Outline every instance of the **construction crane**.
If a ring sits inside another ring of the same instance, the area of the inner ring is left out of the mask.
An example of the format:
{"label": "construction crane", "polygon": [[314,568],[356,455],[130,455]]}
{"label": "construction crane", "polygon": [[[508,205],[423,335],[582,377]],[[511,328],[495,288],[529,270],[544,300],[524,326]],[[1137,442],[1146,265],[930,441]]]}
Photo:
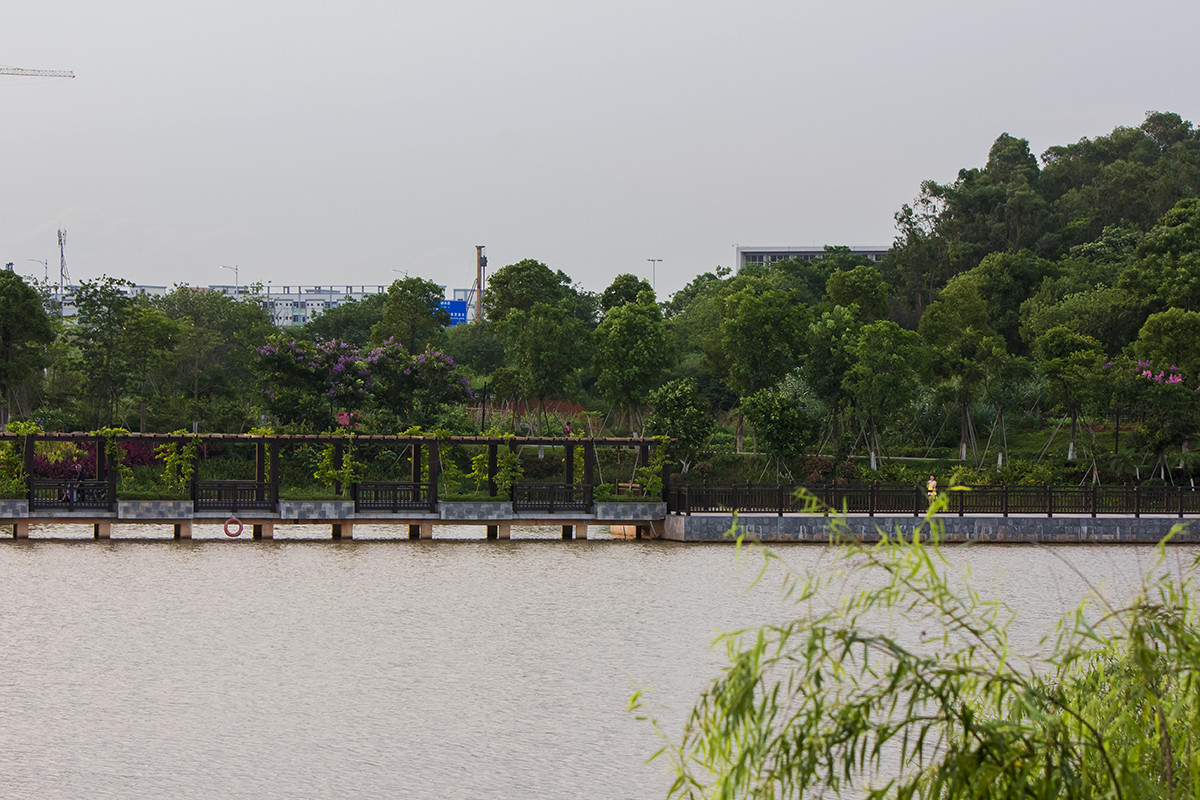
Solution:
{"label": "construction crane", "polygon": [[54,77],[75,78],[74,73],[70,71],[29,69],[0,66],[0,75],[7,75],[33,77]]}

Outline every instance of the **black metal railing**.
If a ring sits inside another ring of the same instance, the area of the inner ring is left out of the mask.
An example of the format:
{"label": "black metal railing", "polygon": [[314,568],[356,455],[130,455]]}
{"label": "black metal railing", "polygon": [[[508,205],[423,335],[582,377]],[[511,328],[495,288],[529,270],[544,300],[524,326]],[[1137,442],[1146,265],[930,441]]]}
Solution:
{"label": "black metal railing", "polygon": [[235,513],[244,510],[254,510],[275,511],[278,505],[277,486],[269,481],[231,480],[203,480],[196,482],[193,500],[195,510],[221,510]]}
{"label": "black metal railing", "polygon": [[356,511],[387,511],[393,513],[404,511],[419,511],[436,512],[438,500],[432,483],[372,481],[362,481],[351,486]]}
{"label": "black metal railing", "polygon": [[114,511],[116,502],[115,487],[110,481],[96,480],[34,479],[29,480],[29,505],[31,510],[51,508],[56,509]]}
{"label": "black metal railing", "polygon": [[568,511],[591,512],[593,505],[593,487],[589,484],[517,484],[512,488],[513,511],[522,512],[537,511],[550,513]]}
{"label": "black metal railing", "polygon": [[[1126,486],[980,485],[949,491],[948,504],[942,513],[1005,516],[1013,515],[1080,516],[1120,515],[1137,517],[1143,515],[1200,516],[1200,490],[1182,486]],[[744,485],[733,486],[671,486],[667,493],[668,512],[678,514],[737,511],[741,512],[782,514],[804,512],[807,503],[800,496],[801,490],[818,500],[821,507],[854,514],[921,515],[928,511],[929,501],[923,485],[870,484],[846,485]]]}

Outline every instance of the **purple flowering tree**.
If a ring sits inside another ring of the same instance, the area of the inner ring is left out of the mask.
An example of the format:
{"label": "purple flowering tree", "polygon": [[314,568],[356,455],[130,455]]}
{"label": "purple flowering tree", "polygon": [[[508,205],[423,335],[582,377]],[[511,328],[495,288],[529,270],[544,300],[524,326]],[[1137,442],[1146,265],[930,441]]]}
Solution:
{"label": "purple flowering tree", "polygon": [[428,350],[414,356],[408,355],[398,343],[390,338],[366,356],[375,374],[374,397],[377,407],[394,415],[400,420],[415,424],[428,425],[445,405],[464,402],[470,399],[469,382],[451,358],[439,350]]}
{"label": "purple flowering tree", "polygon": [[467,378],[460,373],[453,359],[440,350],[428,349],[412,358],[408,376],[411,392],[414,422],[426,423],[433,419],[442,407],[468,401],[472,396]]}
{"label": "purple flowering tree", "polygon": [[284,426],[293,426],[319,431],[331,429],[333,421],[329,399],[325,394],[327,382],[321,380],[316,367],[322,360],[310,343],[274,337],[271,341],[256,350],[254,361],[259,380],[262,407]]}
{"label": "purple flowering tree", "polygon": [[337,412],[358,412],[373,408],[390,413],[400,422],[428,424],[445,405],[464,402],[470,398],[469,383],[450,357],[437,350],[428,350],[415,356],[409,355],[399,343],[390,338],[371,350],[360,350],[347,343],[335,340],[318,344],[275,339],[257,350],[256,362],[261,382],[264,408],[282,423],[320,430],[331,429]]}

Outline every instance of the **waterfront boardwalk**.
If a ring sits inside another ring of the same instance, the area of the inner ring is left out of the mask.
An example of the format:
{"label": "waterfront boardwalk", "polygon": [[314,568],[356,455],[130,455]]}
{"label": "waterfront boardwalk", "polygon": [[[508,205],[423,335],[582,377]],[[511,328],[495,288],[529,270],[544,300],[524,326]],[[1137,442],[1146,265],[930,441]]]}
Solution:
{"label": "waterfront boardwalk", "polygon": [[[707,512],[688,515],[669,513],[665,502],[626,502],[596,503],[590,512],[528,513],[514,511],[510,502],[440,502],[437,512],[392,514],[375,512],[356,513],[352,501],[279,501],[279,512],[250,512],[239,515],[193,511],[185,501],[119,501],[116,512],[63,511],[29,513],[23,501],[0,500],[0,536],[6,533],[14,540],[28,539],[32,527],[39,526],[39,538],[53,538],[53,527],[65,525],[91,525],[96,540],[108,540],[118,528],[120,539],[161,538],[164,530],[181,540],[191,539],[193,526],[221,526],[231,540],[272,540],[278,528],[299,525],[326,527],[330,541],[352,540],[356,526],[391,526],[402,532],[400,539],[436,539],[442,526],[481,526],[487,539],[511,539],[513,526],[556,526],[565,540],[587,540],[590,531],[607,528],[614,539],[658,539],[681,543],[731,543],[740,535],[747,540],[774,544],[787,543],[829,544],[831,537],[831,519],[824,514]],[[1179,526],[1172,543],[1200,545],[1200,519],[1175,515],[1105,516],[1058,514],[1053,516],[1025,514],[1008,515],[940,513],[934,517],[942,542],[1155,544]],[[882,530],[893,536],[931,536],[930,519],[925,516],[851,514],[843,515],[837,529],[847,536],[864,541],[877,541]]]}
{"label": "waterfront boardwalk", "polygon": [[489,539],[510,539],[513,526],[557,526],[565,539],[587,539],[589,527],[608,526],[618,538],[660,538],[666,511],[663,502],[618,502],[593,504],[591,511],[531,512],[515,511],[511,502],[467,502],[441,501],[435,511],[391,513],[372,511],[356,511],[353,501],[277,501],[278,511],[255,510],[238,513],[208,510],[194,511],[189,501],[119,501],[114,512],[52,510],[42,509],[29,512],[26,501],[0,500],[0,532],[6,532],[14,539],[29,539],[32,526],[92,525],[95,539],[111,539],[113,528],[121,528],[123,538],[138,538],[137,531],[145,531],[149,539],[162,529],[172,530],[175,539],[190,539],[193,525],[221,525],[229,538],[273,539],[277,527],[293,525],[323,526],[329,530],[331,541],[352,539],[355,525],[394,526],[412,539],[436,539],[436,529],[443,526],[483,526]]}
{"label": "waterfront boardwalk", "polygon": [[[1200,543],[1200,492],[1190,486],[1142,485],[1098,486],[1003,485],[956,487],[941,498],[934,526],[927,517],[930,503],[924,486],[871,483],[798,486],[789,484],[716,486],[688,484],[669,472],[669,459],[651,460],[652,451],[670,442],[637,438],[386,435],[117,434],[110,440],[97,433],[0,433],[0,445],[21,453],[26,497],[0,500],[0,532],[20,540],[62,525],[91,525],[95,539],[112,539],[114,526],[121,529],[120,538],[137,538],[137,530],[159,539],[164,527],[178,539],[191,539],[193,527],[219,525],[230,539],[273,539],[280,525],[327,526],[330,540],[353,540],[355,526],[391,526],[406,534],[395,538],[436,539],[439,526],[483,526],[489,539],[510,539],[514,526],[557,526],[564,539],[588,539],[589,530],[608,526],[614,538],[652,538],[678,542],[731,542],[741,536],[754,541],[828,543],[835,532],[869,542],[882,532],[906,537],[938,535],[943,542],[1089,542],[1154,544],[1175,531],[1173,542]],[[331,486],[331,500],[287,500],[288,487],[280,484],[282,458],[310,446],[320,446],[345,475],[355,475],[356,452],[391,453],[386,480],[359,480],[347,487]],[[120,448],[146,444],[175,457],[166,468],[188,477],[184,500],[125,499],[119,490]],[[467,501],[439,496],[443,463],[452,450],[474,463],[488,499]],[[211,468],[200,446],[241,447],[243,480],[207,479],[204,473]],[[602,483],[599,455],[607,447],[631,455],[638,479],[657,487],[650,493],[642,483]],[[38,474],[38,450],[85,453],[86,465],[76,459],[72,478]],[[502,461],[516,464],[523,449],[542,474],[541,481],[500,483]],[[819,509],[839,509],[841,526],[831,527],[831,517]]]}

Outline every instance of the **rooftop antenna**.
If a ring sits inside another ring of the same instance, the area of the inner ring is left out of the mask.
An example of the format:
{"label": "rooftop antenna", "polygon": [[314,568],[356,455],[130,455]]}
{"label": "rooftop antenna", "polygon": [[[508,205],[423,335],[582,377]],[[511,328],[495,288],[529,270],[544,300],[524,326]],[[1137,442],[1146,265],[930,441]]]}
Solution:
{"label": "rooftop antenna", "polygon": [[69,275],[65,255],[66,229],[58,229],[57,233],[60,252],[60,274],[59,293],[60,301],[63,298],[65,287],[69,282]]}

